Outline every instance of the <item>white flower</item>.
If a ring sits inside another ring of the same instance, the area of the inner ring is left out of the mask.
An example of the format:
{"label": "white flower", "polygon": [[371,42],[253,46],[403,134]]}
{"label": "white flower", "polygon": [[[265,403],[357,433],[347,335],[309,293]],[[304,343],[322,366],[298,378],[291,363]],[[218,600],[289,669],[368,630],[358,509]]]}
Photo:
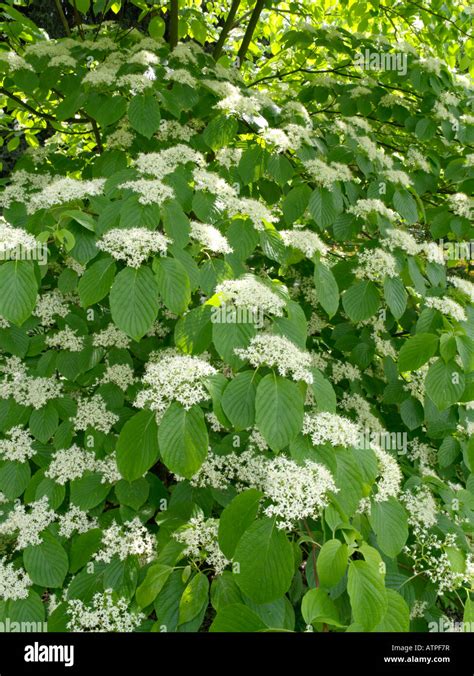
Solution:
{"label": "white flower", "polygon": [[60,382],[54,377],[49,378],[45,377],[35,377],[29,376],[26,367],[18,357],[11,357],[6,359],[4,365],[0,367],[0,372],[3,372],[3,378],[0,382],[0,398],[7,398],[12,397],[18,403],[24,406],[31,406],[36,409],[42,408],[50,399],[54,399],[62,395],[62,387]]}
{"label": "white flower", "polygon": [[113,591],[110,589],[94,594],[91,604],[87,605],[80,599],[68,599],[66,612],[69,618],[67,627],[70,632],[80,632],[129,633],[136,630],[146,617],[143,613],[129,610],[127,601],[123,598],[114,599]]}
{"label": "white flower", "polygon": [[411,234],[403,230],[394,228],[391,228],[386,231],[384,238],[380,242],[392,251],[397,248],[400,248],[408,254],[413,256],[418,254],[420,251],[420,246]]}
{"label": "white flower", "polygon": [[162,119],[160,122],[159,128],[155,135],[157,139],[162,141],[177,140],[189,141],[197,132],[197,130],[188,124],[182,124],[175,120],[168,120]]}
{"label": "white flower", "polygon": [[172,401],[180,402],[183,407],[187,409],[209,398],[209,394],[203,385],[206,378],[216,373],[216,369],[207,362],[196,356],[177,354],[173,351],[166,350],[155,355],[155,360],[147,363],[143,379],[144,388],[138,395],[134,405],[140,408],[149,408],[161,416]]}
{"label": "white flower", "polygon": [[104,185],[106,181],[105,177],[88,180],[79,180],[66,177],[61,179],[60,177],[38,192],[31,195],[27,204],[27,212],[31,214],[42,208],[46,209],[54,205],[63,204],[76,200],[81,200],[93,196],[102,194]]}
{"label": "white flower", "polygon": [[240,278],[232,280],[226,280],[216,286],[215,293],[220,294],[225,304],[230,301],[236,308],[245,308],[254,314],[261,312],[269,315],[282,316],[286,304],[285,299],[281,297],[266,284],[252,274],[247,274]]}
{"label": "white flower", "polygon": [[344,446],[346,447],[357,446],[360,436],[360,428],[347,418],[327,412],[320,412],[318,413],[304,415],[302,434],[311,436],[311,440],[314,445],[320,445],[328,442],[334,446]]}
{"label": "white flower", "polygon": [[159,179],[147,180],[149,179],[139,179],[125,182],[119,185],[119,188],[124,189],[128,189],[140,195],[138,199],[139,203],[143,205],[156,204],[160,205],[168,199],[173,199],[175,194],[173,189],[165,184]]}
{"label": "white flower", "polygon": [[97,519],[93,518],[90,519],[87,513],[75,505],[71,505],[68,511],[64,515],[60,515],[58,519],[59,529],[59,535],[69,539],[74,532],[80,533],[84,533],[94,528],[98,528],[98,523]]}
{"label": "white flower", "polygon": [[183,551],[183,555],[196,560],[203,560],[213,567],[218,576],[230,562],[224,555],[219,547],[218,538],[219,520],[214,518],[205,519],[203,515],[201,514],[195,517],[191,517],[186,525],[181,529],[172,534],[177,541],[187,545]]}
{"label": "white flower", "polygon": [[75,444],[68,449],[58,450],[52,455],[52,459],[45,473],[45,476],[52,479],[60,485],[64,485],[69,481],[82,477],[86,471],[94,472],[96,469],[96,459],[93,452],[82,449]]}
{"label": "white flower", "polygon": [[395,184],[402,185],[405,189],[412,185],[412,181],[408,175],[404,171],[398,170],[388,169],[383,172],[383,177],[389,181]]}
{"label": "white flower", "polygon": [[426,306],[437,310],[446,316],[450,316],[457,321],[462,322],[467,320],[466,312],[460,304],[450,298],[428,297],[425,301]]}
{"label": "white flower", "polygon": [[156,541],[154,537],[141,522],[139,518],[135,517],[132,521],[128,521],[121,525],[115,522],[103,531],[102,541],[100,550],[94,554],[93,558],[97,561],[108,563],[116,556],[122,561],[126,559],[130,556],[137,556],[143,565],[152,561],[156,553]]}
{"label": "white flower", "polygon": [[25,70],[29,70],[34,72],[33,67],[22,57],[13,51],[0,51],[0,60],[7,64],[10,70],[10,71]]}
{"label": "white flower", "polygon": [[136,379],[132,367],[128,364],[115,364],[111,365],[107,365],[106,369],[99,381],[101,384],[112,383],[118,386],[121,390],[126,391],[130,385],[136,382]]}
{"label": "white flower", "polygon": [[454,213],[459,216],[464,217],[468,219],[472,218],[472,216],[474,209],[474,200],[464,193],[456,193],[448,196],[448,202],[449,206]]}
{"label": "white flower", "polygon": [[140,153],[134,163],[140,173],[150,175],[156,178],[161,179],[168,174],[172,173],[180,164],[192,163],[201,166],[205,164],[204,158],[202,154],[183,144],[177,144],[177,145],[161,151],[157,153]]}
{"label": "white flower", "polygon": [[328,164],[319,159],[315,158],[316,159],[307,160],[303,163],[306,170],[310,173],[313,180],[320,185],[328,189],[332,188],[334,183],[338,181],[351,181],[353,177],[351,170],[345,165],[334,162]]}
{"label": "white flower", "polygon": [[278,372],[281,376],[290,376],[293,380],[298,381],[302,380],[310,385],[313,381],[313,377],[310,370],[311,366],[311,358],[310,354],[300,349],[286,337],[268,334],[259,334],[251,339],[247,348],[234,348],[235,354],[244,360],[249,361],[251,365],[257,368],[265,364],[272,368],[276,368]]}
{"label": "white flower", "polygon": [[285,132],[281,129],[275,128],[266,128],[262,134],[263,139],[270,145],[274,145],[279,152],[284,152],[291,148],[291,142],[289,138]]}
{"label": "white flower", "polygon": [[251,220],[256,230],[260,231],[264,231],[267,223],[274,223],[278,221],[277,216],[272,213],[264,204],[252,198],[238,197],[224,197],[222,202],[230,217],[245,216]]}
{"label": "white flower", "polygon": [[474,303],[474,284],[468,280],[453,276],[448,277],[448,282],[465,295],[470,299],[471,303]]}
{"label": "white flower", "polygon": [[37,245],[35,237],[22,228],[15,228],[8,224],[3,217],[0,217],[0,260],[5,260],[5,258],[12,259],[23,256],[24,253],[35,249]]}
{"label": "white flower", "polygon": [[227,238],[221,234],[219,230],[215,226],[195,221],[191,221],[190,225],[191,227],[190,236],[202,244],[206,248],[213,252],[227,254],[232,253],[233,249],[229,244]]}
{"label": "white flower", "polygon": [[16,426],[4,433],[11,438],[0,440],[0,456],[7,460],[23,463],[34,456],[36,452],[32,445],[34,441],[33,437],[21,426]]}
{"label": "white flower", "polygon": [[286,246],[290,246],[299,250],[305,254],[308,258],[312,258],[316,252],[320,252],[324,256],[329,249],[315,232],[305,229],[300,229],[298,230],[281,230],[279,233],[283,240]]}
{"label": "white flower", "polygon": [[380,199],[359,199],[355,205],[347,209],[348,213],[352,213],[361,218],[365,218],[370,214],[375,212],[383,216],[392,221],[399,219],[399,214],[386,206]]}
{"label": "white flower", "polygon": [[399,466],[396,460],[387,452],[376,446],[372,446],[377,458],[379,470],[379,476],[377,480],[378,493],[373,497],[376,502],[385,502],[391,497],[397,497],[400,491],[400,487],[402,479],[402,474]]}
{"label": "white flower", "polygon": [[358,258],[358,266],[355,271],[355,276],[358,278],[368,279],[374,281],[381,282],[385,277],[389,277],[393,278],[398,276],[397,263],[395,258],[388,252],[378,247],[374,249],[367,249],[359,253]]}
{"label": "white flower", "polygon": [[46,327],[52,326],[55,322],[55,317],[57,316],[63,318],[69,313],[69,307],[64,297],[58,289],[55,289],[38,296],[35,307],[32,314],[40,319],[41,324]]}
{"label": "white flower", "polygon": [[407,149],[406,162],[410,167],[420,169],[428,174],[431,170],[431,166],[429,162],[423,155],[419,150],[412,146]]}
{"label": "white flower", "polygon": [[124,261],[130,267],[138,268],[146,260],[151,256],[157,254],[164,255],[170,242],[169,238],[159,232],[140,227],[141,228],[117,229],[112,229],[105,233],[102,238],[97,241],[97,248],[110,254],[114,259]]}
{"label": "white flower", "polygon": [[9,563],[2,557],[0,557],[0,600],[2,601],[26,599],[29,594],[29,589],[32,585],[32,581],[24,569],[15,567],[13,563]]}
{"label": "white flower", "polygon": [[107,348],[114,347],[123,349],[128,347],[130,343],[130,338],[124,332],[119,329],[112,322],[104,329],[97,333],[93,334],[93,345],[96,347],[100,347]]}
{"label": "white flower", "polygon": [[28,513],[26,507],[18,502],[15,505],[14,509],[8,513],[7,517],[0,525],[0,535],[16,535],[16,544],[15,549],[20,550],[30,546],[41,544],[42,540],[41,534],[50,524],[56,520],[57,516],[54,510],[48,509],[49,503],[47,496],[43,496],[42,498],[28,505]]}
{"label": "white flower", "polygon": [[46,336],[45,342],[50,347],[58,347],[61,349],[68,350],[72,352],[78,352],[84,349],[84,338],[81,336],[77,336],[76,331],[67,326],[66,328],[53,334]]}
{"label": "white flower", "polygon": [[78,401],[76,416],[72,420],[75,431],[84,431],[91,427],[106,434],[109,433],[114,424],[119,420],[119,416],[107,409],[105,401],[100,394],[95,394],[89,399],[81,397]]}

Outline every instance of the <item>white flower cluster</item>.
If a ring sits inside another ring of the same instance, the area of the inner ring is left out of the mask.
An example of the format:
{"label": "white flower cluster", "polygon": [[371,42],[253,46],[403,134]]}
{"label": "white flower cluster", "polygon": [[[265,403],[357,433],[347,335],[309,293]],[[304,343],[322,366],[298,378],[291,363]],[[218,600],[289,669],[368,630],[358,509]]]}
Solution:
{"label": "white flower cluster", "polygon": [[64,204],[76,200],[80,200],[102,194],[106,178],[98,178],[84,181],[66,177],[57,179],[38,192],[31,195],[27,203],[27,211],[31,214],[40,209],[45,209],[60,204]]}
{"label": "white flower cluster", "polygon": [[143,205],[156,204],[160,205],[168,199],[172,199],[174,196],[174,191],[171,187],[164,184],[161,180],[157,179],[150,180],[146,179],[138,179],[122,183],[119,187],[122,189],[128,189],[141,196],[138,199],[139,203]]}
{"label": "white flower cluster", "polygon": [[123,261],[130,267],[137,268],[152,255],[164,255],[170,242],[169,238],[157,231],[153,231],[146,228],[138,227],[140,228],[119,229],[112,229],[105,233],[102,238],[98,240],[97,245],[99,249],[108,253],[115,259]]}
{"label": "white flower cluster", "polygon": [[[355,393],[349,394],[345,392],[339,404],[340,408],[346,411],[352,410],[356,412],[359,426],[362,428],[377,432],[383,432],[384,430],[378,418],[371,412],[370,403],[359,394]],[[346,368],[351,365],[346,364],[343,365]]]}
{"label": "white flower cluster", "polygon": [[238,165],[242,156],[242,149],[239,148],[223,147],[216,152],[215,158],[218,163],[219,164],[229,170],[232,166]]}
{"label": "white flower cluster", "polygon": [[0,535],[16,535],[16,544],[15,549],[20,550],[30,546],[41,544],[42,540],[41,533],[52,523],[56,520],[57,516],[54,510],[49,510],[49,502],[47,497],[43,496],[42,498],[28,505],[29,512],[22,503],[17,502],[13,510],[9,512],[6,518],[0,525]]}
{"label": "white flower cluster", "polygon": [[235,307],[248,309],[251,313],[262,312],[269,315],[282,316],[286,303],[284,299],[275,292],[266,284],[255,276],[250,274],[247,274],[240,278],[233,280],[226,280],[216,286],[215,292],[220,294],[225,303],[231,302]]}
{"label": "white flower cluster", "polygon": [[379,199],[359,199],[354,206],[348,207],[347,212],[352,213],[358,217],[364,219],[372,213],[376,213],[386,218],[391,221],[395,221],[400,218],[397,212],[389,208]]}
{"label": "white flower cluster", "polygon": [[86,431],[89,427],[105,433],[109,433],[114,424],[119,420],[119,416],[107,409],[105,401],[100,394],[95,394],[90,399],[84,398],[80,398],[77,403],[77,411],[76,415],[72,420],[75,431]]}
{"label": "white flower cluster", "polygon": [[400,498],[407,510],[408,514],[408,522],[413,527],[413,531],[415,535],[421,531],[426,530],[432,527],[436,524],[438,511],[436,503],[431,492],[427,486],[423,485],[403,492]]}
{"label": "white flower cluster", "polygon": [[206,361],[196,356],[178,354],[171,350],[167,350],[150,356],[155,359],[147,363],[142,381],[145,387],[137,396],[134,405],[140,408],[150,408],[160,417],[172,401],[176,401],[182,404],[184,408],[189,409],[194,405],[208,399],[209,395],[204,386],[204,380],[218,371]]}
{"label": "white flower cluster", "polygon": [[0,217],[0,260],[7,255],[10,259],[14,259],[16,255],[28,251],[33,250],[37,245],[35,237],[22,228],[13,227],[5,221],[4,217]]}
{"label": "white flower cluster", "polygon": [[388,169],[384,171],[383,177],[392,183],[399,185],[405,188],[412,186],[412,181],[408,175],[404,171],[398,170]]}
{"label": "white flower cluster", "polygon": [[355,271],[355,277],[380,282],[386,277],[398,277],[398,272],[396,259],[388,252],[378,247],[374,249],[366,249],[358,254],[358,265]]}
{"label": "white flower cluster", "polygon": [[336,181],[350,181],[354,179],[351,170],[345,165],[334,162],[328,164],[318,158],[304,161],[304,166],[316,183],[330,190]]}
{"label": "white flower cluster", "polygon": [[103,531],[101,549],[95,554],[93,558],[98,561],[109,563],[114,557],[118,557],[122,561],[126,559],[130,556],[137,556],[142,565],[150,562],[154,559],[156,552],[156,539],[141,522],[139,518],[135,517],[132,521],[127,521],[122,525],[114,522],[107,528]]}
{"label": "white flower cluster", "polygon": [[88,514],[75,505],[71,505],[68,511],[64,514],[59,516],[58,520],[59,528],[59,535],[69,539],[74,532],[80,533],[84,533],[94,528],[98,528],[98,521],[94,518],[89,518]]}
{"label": "white flower cluster", "polygon": [[233,250],[229,244],[227,238],[221,234],[219,230],[215,226],[195,221],[191,221],[190,226],[190,237],[199,242],[207,249],[215,253],[230,254]]}
{"label": "white flower cluster", "polygon": [[189,124],[182,124],[175,120],[170,120],[162,119],[160,123],[158,131],[155,134],[155,138],[161,141],[176,140],[182,140],[187,142],[197,133],[197,129]]}
{"label": "white flower cluster", "polygon": [[307,518],[317,518],[329,502],[329,493],[339,492],[328,469],[322,465],[308,460],[301,466],[284,456],[280,455],[269,461],[261,462],[262,472],[254,481],[272,503],[262,511],[269,517],[276,517],[278,528],[289,529],[298,521]]}
{"label": "white flower cluster", "polygon": [[46,336],[45,341],[49,347],[55,347],[73,352],[78,352],[84,349],[84,338],[77,335],[75,330],[74,330],[69,327],[66,328],[53,334]]}
{"label": "white flower cluster", "polygon": [[171,173],[181,164],[192,163],[202,167],[205,163],[203,155],[184,144],[178,144],[174,146],[156,153],[140,153],[134,163],[139,173],[150,175],[160,179]]}
{"label": "white flower cluster", "polygon": [[101,377],[99,381],[100,384],[112,383],[118,386],[121,390],[126,391],[130,385],[134,384],[136,381],[132,367],[128,364],[117,364],[112,365],[108,364],[104,373]]}
{"label": "white flower cluster", "polygon": [[237,190],[228,183],[217,174],[198,167],[193,172],[193,178],[196,190],[205,190],[217,196],[222,200],[236,198],[237,196]]}
{"label": "white flower cluster", "polygon": [[451,209],[456,215],[470,219],[472,216],[474,209],[474,200],[464,193],[456,193],[448,196],[448,203]]}
{"label": "white flower cluster", "polygon": [[442,298],[438,297],[427,297],[425,301],[426,306],[437,310],[446,316],[450,316],[457,321],[462,322],[467,320],[466,312],[465,311],[460,304],[450,298],[446,297]]}
{"label": "white flower cluster", "polygon": [[222,201],[230,217],[245,216],[251,220],[255,229],[259,231],[264,231],[266,227],[266,223],[274,223],[278,221],[278,217],[269,210],[266,205],[255,199],[243,197],[224,197]]}
{"label": "white flower cluster", "polygon": [[52,455],[52,459],[45,473],[45,476],[52,479],[60,485],[64,485],[68,482],[81,477],[88,471],[102,474],[102,483],[115,483],[122,478],[117,467],[115,453],[111,454],[104,459],[97,459],[92,451],[88,451],[73,444],[69,449],[62,449],[57,451]]}
{"label": "white flower cluster", "polygon": [[286,337],[268,334],[259,334],[251,339],[247,348],[234,348],[235,354],[243,360],[249,361],[251,365],[258,368],[263,364],[276,369],[281,376],[289,376],[296,381],[303,381],[309,384],[313,383],[313,376],[310,370],[311,366],[311,358],[310,354],[300,349]]}
{"label": "white flower cluster", "polygon": [[2,556],[0,559],[0,601],[27,599],[32,582],[28,574],[21,568],[15,567],[13,563],[8,563]]}
{"label": "white flower cluster", "polygon": [[336,384],[346,379],[352,382],[354,381],[361,380],[362,376],[359,368],[353,365],[349,362],[334,361],[331,365],[332,367],[332,376],[331,381]]}
{"label": "white flower cluster", "polygon": [[374,498],[375,502],[385,502],[391,497],[397,497],[399,493],[402,480],[402,473],[396,459],[387,452],[376,446],[372,446],[377,458],[379,470],[379,476],[376,482],[378,491]]}
{"label": "white flower cluster", "polygon": [[58,289],[55,289],[38,296],[35,307],[32,314],[40,319],[41,325],[47,327],[52,326],[55,322],[55,317],[57,316],[63,318],[69,313],[69,308],[66,300]]}
{"label": "white flower cluster", "polygon": [[474,283],[468,280],[453,276],[448,277],[448,282],[470,299],[471,303],[474,303]]}
{"label": "white flower cluster", "polygon": [[34,377],[28,375],[26,367],[18,357],[11,357],[6,359],[4,364],[0,368],[0,372],[3,372],[3,378],[0,384],[0,398],[8,398],[12,397],[18,404],[25,406],[31,406],[37,410],[41,408],[50,400],[61,396],[62,392],[62,387],[60,382],[56,378]]}
{"label": "white flower cluster", "polygon": [[298,521],[307,518],[317,518],[329,500],[329,494],[338,492],[331,473],[322,465],[309,460],[301,465],[284,455],[268,458],[255,448],[254,443],[249,443],[249,449],[239,454],[233,452],[223,457],[210,452],[200,469],[191,480],[192,485],[202,487],[210,486],[224,491],[233,481],[238,491],[251,487],[261,491],[264,495],[263,513],[271,517],[276,517],[278,528],[293,528]]}
{"label": "white flower cluster", "polygon": [[21,426],[15,426],[5,433],[9,439],[4,439],[0,440],[0,455],[3,459],[23,463],[34,456],[36,452],[32,445],[34,441],[33,437]]}
{"label": "white flower cluster", "polygon": [[355,446],[359,443],[360,432],[359,428],[347,418],[328,412],[318,412],[320,413],[304,414],[302,433],[310,436],[313,444],[318,445],[329,443],[334,446],[343,446],[348,447]]}
{"label": "white flower cluster", "polygon": [[287,134],[281,129],[267,127],[262,133],[262,137],[265,141],[267,143],[274,146],[278,152],[284,152],[288,150],[292,147],[291,141]]}
{"label": "white flower cluster", "polygon": [[203,515],[201,514],[195,517],[191,517],[185,527],[172,534],[177,541],[187,545],[183,551],[183,555],[196,560],[203,560],[213,567],[217,575],[221,573],[230,562],[224,555],[220,549],[218,543],[218,538],[219,520],[214,518],[205,519]]}
{"label": "white flower cluster", "polygon": [[413,146],[410,146],[407,151],[406,162],[409,166],[413,168],[420,169],[429,174],[431,170],[431,166],[429,162],[419,150]]}
{"label": "white flower cluster", "polygon": [[282,238],[286,246],[290,246],[304,253],[308,258],[312,258],[316,252],[326,255],[328,248],[316,233],[306,229],[300,229],[298,230],[283,230],[279,231],[279,234]]}
{"label": "white flower cluster", "polygon": [[131,341],[129,337],[122,331],[116,327],[114,323],[110,323],[106,328],[97,333],[93,334],[92,344],[96,347],[100,347],[107,348],[114,347],[123,349],[128,347]]}
{"label": "white flower cluster", "polygon": [[129,633],[135,631],[145,619],[145,614],[134,612],[129,610],[127,601],[123,598],[114,599],[114,592],[110,589],[103,592],[94,594],[91,604],[87,605],[79,599],[70,599],[67,603],[66,612],[69,618],[67,625],[68,630],[72,632],[78,632]]}

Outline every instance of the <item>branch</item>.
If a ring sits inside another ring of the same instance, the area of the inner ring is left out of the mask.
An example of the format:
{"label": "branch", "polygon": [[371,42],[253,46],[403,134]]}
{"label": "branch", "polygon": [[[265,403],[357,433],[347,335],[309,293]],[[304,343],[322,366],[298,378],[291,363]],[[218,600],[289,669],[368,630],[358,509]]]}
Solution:
{"label": "branch", "polygon": [[27,110],[35,115],[44,119],[52,121],[56,121],[53,115],[39,111],[35,109],[27,103],[26,103],[19,97],[0,86],[0,93],[5,95],[11,99],[19,104]]}
{"label": "branch", "polygon": [[216,61],[218,60],[222,52],[222,49],[226,39],[231,29],[238,9],[240,4],[241,0],[232,0],[232,4],[230,10],[223,27],[218,40],[213,51],[213,56]]}
{"label": "branch", "polygon": [[461,33],[471,39],[472,35],[461,28],[451,19],[448,18],[411,0],[407,0],[408,3],[420,9],[421,10],[426,12],[437,18],[441,19],[450,23]]}
{"label": "branch", "polygon": [[265,0],[257,0],[245,33],[237,56],[239,64],[241,65],[244,59],[251,41],[254,33],[261,13],[264,7]]}
{"label": "branch", "polygon": [[77,9],[76,0],[73,0],[73,4],[75,17],[81,39],[84,41],[85,37],[82,25],[82,20],[79,13]]}
{"label": "branch", "polygon": [[170,14],[169,31],[169,43],[172,51],[177,45],[178,41],[178,0],[170,0],[170,5],[169,10]]}
{"label": "branch", "polygon": [[56,7],[58,12],[65,31],[68,38],[71,34],[70,28],[63,10],[60,0],[55,0]]}

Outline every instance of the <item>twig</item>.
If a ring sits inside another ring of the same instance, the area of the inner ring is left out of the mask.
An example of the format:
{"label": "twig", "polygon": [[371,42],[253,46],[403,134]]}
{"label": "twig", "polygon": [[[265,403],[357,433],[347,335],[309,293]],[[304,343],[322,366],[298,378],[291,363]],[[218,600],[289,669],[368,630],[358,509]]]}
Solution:
{"label": "twig", "polygon": [[265,0],[257,0],[245,33],[237,56],[239,64],[240,66],[244,59],[256,28],[260,15],[264,7]]}
{"label": "twig", "polygon": [[231,29],[238,9],[240,4],[241,0],[232,0],[232,4],[223,27],[220,34],[219,38],[214,48],[213,52],[213,56],[216,61],[218,60],[222,52],[222,49],[226,39]]}
{"label": "twig", "polygon": [[63,10],[60,0],[55,0],[56,7],[60,16],[61,21],[63,25],[67,36],[70,36],[71,34],[70,28]]}

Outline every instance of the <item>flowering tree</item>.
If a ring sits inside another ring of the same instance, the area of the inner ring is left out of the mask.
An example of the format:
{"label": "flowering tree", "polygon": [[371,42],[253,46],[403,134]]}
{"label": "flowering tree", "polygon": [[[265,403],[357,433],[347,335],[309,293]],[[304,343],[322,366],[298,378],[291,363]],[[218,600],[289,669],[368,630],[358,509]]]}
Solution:
{"label": "flowering tree", "polygon": [[[8,48],[0,52],[1,130],[13,161],[7,164],[1,195],[0,250],[0,618],[46,621],[50,630],[91,631],[424,631],[441,620],[474,620],[470,592],[473,583],[474,451],[473,441],[474,286],[470,278],[474,168],[474,94],[466,60],[473,50],[464,12],[453,7],[445,23],[436,8],[414,3],[362,19],[367,2],[336,13],[332,25],[322,25],[323,8],[313,2],[266,7],[264,2],[212,4],[203,16],[189,3],[157,9],[138,1],[138,26],[107,20],[122,4],[78,0],[70,5],[56,3],[66,36],[54,41],[13,6],[2,5]],[[443,38],[447,61],[436,53]]]}

